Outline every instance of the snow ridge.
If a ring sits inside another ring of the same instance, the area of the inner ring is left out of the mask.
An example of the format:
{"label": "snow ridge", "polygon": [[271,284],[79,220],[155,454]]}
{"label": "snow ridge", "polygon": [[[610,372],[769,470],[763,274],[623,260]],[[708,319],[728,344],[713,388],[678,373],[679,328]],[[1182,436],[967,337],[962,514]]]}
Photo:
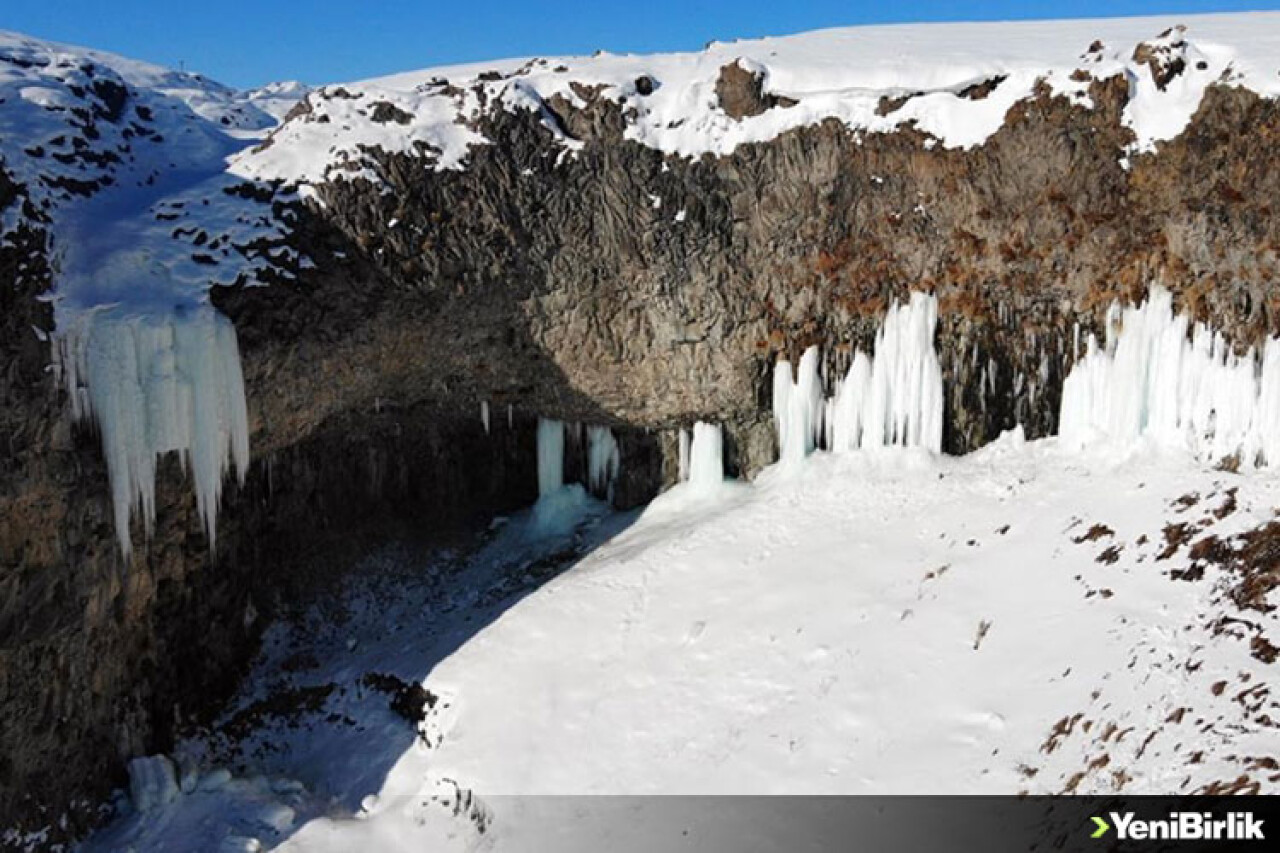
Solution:
{"label": "snow ridge", "polygon": [[1107,314],[1107,342],[1104,348],[1090,335],[1087,353],[1073,368],[1064,382],[1060,424],[1061,441],[1072,448],[1101,443],[1134,444],[1145,441],[1189,451],[1203,460],[1220,460],[1238,454],[1241,465],[1280,463],[1280,339],[1269,338],[1260,354],[1252,347],[1243,355],[1236,355],[1221,333],[1193,321],[1184,313],[1173,314],[1171,293],[1157,284],[1142,304],[1123,308],[1114,302]]}
{"label": "snow ridge", "polygon": [[[1247,14],[966,24],[923,24],[830,29],[782,37],[711,43],[701,52],[513,59],[429,69],[315,90],[303,108],[273,135],[273,144],[239,156],[233,167],[239,175],[306,185],[359,178],[380,182],[378,166],[365,148],[413,154],[435,170],[464,169],[472,146],[489,144],[477,120],[490,108],[546,114],[554,100],[582,109],[590,97],[615,102],[626,122],[624,137],[677,157],[724,156],[744,144],[764,142],[790,130],[834,119],[857,133],[891,133],[911,124],[931,138],[925,144],[966,149],[982,144],[1001,127],[1010,108],[1043,87],[1089,108],[1093,82],[1123,76],[1131,92],[1122,120],[1136,135],[1129,154],[1145,152],[1183,132],[1208,86],[1218,83],[1243,86],[1266,96],[1280,95],[1280,14]],[[716,89],[721,68],[734,63],[756,75],[773,105],[757,115],[733,117],[722,108]],[[583,142],[565,135],[555,122],[544,122],[565,155],[572,156]]]}

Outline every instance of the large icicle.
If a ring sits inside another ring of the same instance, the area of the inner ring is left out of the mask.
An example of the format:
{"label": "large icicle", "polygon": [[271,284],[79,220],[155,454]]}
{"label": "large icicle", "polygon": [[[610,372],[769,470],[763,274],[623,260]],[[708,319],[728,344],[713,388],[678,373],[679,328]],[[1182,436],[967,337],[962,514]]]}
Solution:
{"label": "large icicle", "polygon": [[810,347],[802,354],[793,383],[791,364],[780,360],[775,366],[773,389],[773,410],[778,438],[780,459],[785,463],[793,463],[804,458],[814,449],[823,430],[822,419],[825,406],[819,376],[820,353],[818,347]]}
{"label": "large icicle", "polygon": [[812,451],[822,436],[834,452],[889,446],[920,446],[937,453],[941,450],[943,407],[941,370],[934,346],[937,317],[936,298],[930,295],[914,293],[907,304],[893,304],[876,334],[874,358],[858,350],[832,398],[824,401],[819,374],[819,351],[813,346],[804,353],[794,382],[789,362],[779,361],[774,370],[773,409],[778,432],[780,457],[783,462],[794,462]]}
{"label": "large icicle", "polygon": [[108,468],[117,537],[126,557],[131,551],[129,524],[134,508],[140,511],[148,536],[154,527],[156,456],[178,450],[193,477],[198,507],[212,549],[216,542],[216,521],[223,480],[233,465],[242,482],[249,465],[249,448],[247,414],[237,338],[231,322],[210,307],[190,311],[160,316],[121,317],[107,311],[85,313],[60,337],[58,354],[76,420],[96,422]]}
{"label": "large icicle", "polygon": [[694,425],[689,446],[689,482],[692,487],[699,490],[706,490],[719,486],[724,482],[722,429],[720,425],[698,422]]}
{"label": "large icicle", "polygon": [[1240,357],[1234,353],[1222,335],[1173,311],[1171,293],[1156,285],[1142,304],[1123,308],[1114,303],[1108,313],[1106,348],[1090,336],[1086,354],[1076,363],[1064,382],[1059,431],[1063,444],[1076,448],[1100,441],[1132,443],[1147,439],[1162,445],[1184,448],[1204,459],[1220,459],[1238,453],[1245,464],[1280,461],[1280,341],[1270,339],[1260,359],[1253,348]]}
{"label": "large icicle", "polygon": [[559,491],[563,485],[565,438],[564,424],[559,420],[540,418],[537,429],[537,472],[540,497],[545,497]]}

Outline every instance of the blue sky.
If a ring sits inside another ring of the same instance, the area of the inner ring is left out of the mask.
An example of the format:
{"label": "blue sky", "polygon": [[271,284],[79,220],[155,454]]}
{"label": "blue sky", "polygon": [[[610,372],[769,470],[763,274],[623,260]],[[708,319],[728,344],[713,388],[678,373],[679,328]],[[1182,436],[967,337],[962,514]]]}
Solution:
{"label": "blue sky", "polygon": [[904,0],[900,2],[749,0],[715,2],[652,0],[541,3],[504,0],[409,2],[405,0],[317,0],[211,0],[0,0],[0,26],[46,38],[100,48],[175,67],[181,64],[232,85],[249,86],[283,78],[318,83],[356,79],[439,64],[513,56],[588,53],[600,48],[616,52],[698,49],[708,40],[783,34],[830,26],[932,20],[978,20],[1102,16],[1277,8],[1277,0],[1125,0],[1074,2],[1038,0]]}

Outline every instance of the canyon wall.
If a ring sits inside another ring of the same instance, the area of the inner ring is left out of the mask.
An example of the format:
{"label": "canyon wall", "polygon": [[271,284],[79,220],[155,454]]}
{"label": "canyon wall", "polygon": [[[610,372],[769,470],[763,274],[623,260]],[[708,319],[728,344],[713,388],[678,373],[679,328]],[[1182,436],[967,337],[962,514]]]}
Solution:
{"label": "canyon wall", "polygon": [[[1076,355],[1077,328],[1096,331],[1112,299],[1138,300],[1153,281],[1170,288],[1178,304],[1245,346],[1280,330],[1280,294],[1274,288],[1280,231],[1271,206],[1280,195],[1280,110],[1275,102],[1224,83],[1210,86],[1186,131],[1152,153],[1134,154],[1121,116],[1129,84],[1116,77],[1092,83],[1090,109],[1044,90],[1014,105],[996,135],[974,149],[947,149],[910,126],[891,134],[858,133],[833,120],[739,147],[726,156],[675,157],[626,139],[620,105],[585,88],[577,105],[552,99],[535,109],[486,111],[476,125],[494,144],[476,147],[462,171],[425,170],[413,154],[373,152],[382,185],[356,180],[322,184],[316,201],[283,201],[297,217],[288,241],[316,264],[291,278],[214,288],[212,299],[237,327],[248,394],[254,462],[244,487],[227,486],[216,554],[210,552],[176,459],[162,466],[157,530],[125,564],[116,545],[104,464],[92,430],[71,424],[48,342],[28,330],[52,325],[42,295],[53,283],[45,234],[31,227],[1,249],[0,340],[0,824],[34,830],[70,813],[67,836],[88,827],[130,755],[165,750],[178,727],[205,721],[232,687],[279,596],[366,541],[394,533],[438,537],[536,498],[534,427],[538,415],[615,427],[623,444],[620,504],[640,505],[673,477],[674,430],[700,419],[724,423],[729,471],[749,477],[774,458],[769,392],[773,361],[819,343],[835,373],[857,347],[867,348],[886,306],[916,289],[938,294],[938,348],[945,386],[944,450],[963,454],[1020,423],[1032,438],[1054,432],[1063,378]],[[730,115],[790,108],[735,65],[723,73],[717,96]],[[23,203],[17,186],[0,172],[0,206]],[[582,143],[571,157],[556,144],[557,132]],[[491,406],[492,434],[480,424],[480,402]],[[967,96],[988,97],[996,79]]]}

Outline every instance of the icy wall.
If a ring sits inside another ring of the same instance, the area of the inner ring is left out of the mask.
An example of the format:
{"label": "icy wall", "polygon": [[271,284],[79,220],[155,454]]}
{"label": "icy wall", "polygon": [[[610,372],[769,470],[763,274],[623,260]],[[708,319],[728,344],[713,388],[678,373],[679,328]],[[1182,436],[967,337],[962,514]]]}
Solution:
{"label": "icy wall", "polygon": [[942,374],[933,342],[938,319],[936,297],[914,292],[907,304],[893,304],[883,321],[875,338],[874,356],[856,351],[844,378],[836,382],[833,396],[824,397],[819,348],[811,346],[802,356],[794,379],[789,361],[779,361],[774,368],[773,407],[781,461],[794,463],[822,444],[836,452],[888,446],[920,446],[935,452],[941,451],[943,404]]}
{"label": "icy wall", "polygon": [[1250,465],[1280,461],[1280,339],[1268,339],[1260,356],[1254,347],[1238,356],[1220,333],[1173,311],[1171,293],[1156,285],[1142,305],[1124,307],[1113,303],[1108,313],[1105,349],[1090,335],[1086,352],[1064,380],[1059,436],[1065,445],[1076,448],[1101,442],[1128,444],[1146,441],[1187,450],[1204,459],[1215,460],[1239,454],[1240,463]]}
{"label": "icy wall", "polygon": [[236,332],[230,321],[211,308],[203,307],[170,315],[121,317],[110,311],[87,312],[62,334],[57,351],[59,365],[70,396],[74,419],[97,424],[109,473],[117,538],[126,557],[131,552],[130,519],[135,510],[140,513],[148,536],[154,527],[156,458],[175,450],[192,476],[200,514],[212,549],[216,542],[216,520],[224,477],[233,466],[242,481],[249,467],[249,443],[246,403]]}

